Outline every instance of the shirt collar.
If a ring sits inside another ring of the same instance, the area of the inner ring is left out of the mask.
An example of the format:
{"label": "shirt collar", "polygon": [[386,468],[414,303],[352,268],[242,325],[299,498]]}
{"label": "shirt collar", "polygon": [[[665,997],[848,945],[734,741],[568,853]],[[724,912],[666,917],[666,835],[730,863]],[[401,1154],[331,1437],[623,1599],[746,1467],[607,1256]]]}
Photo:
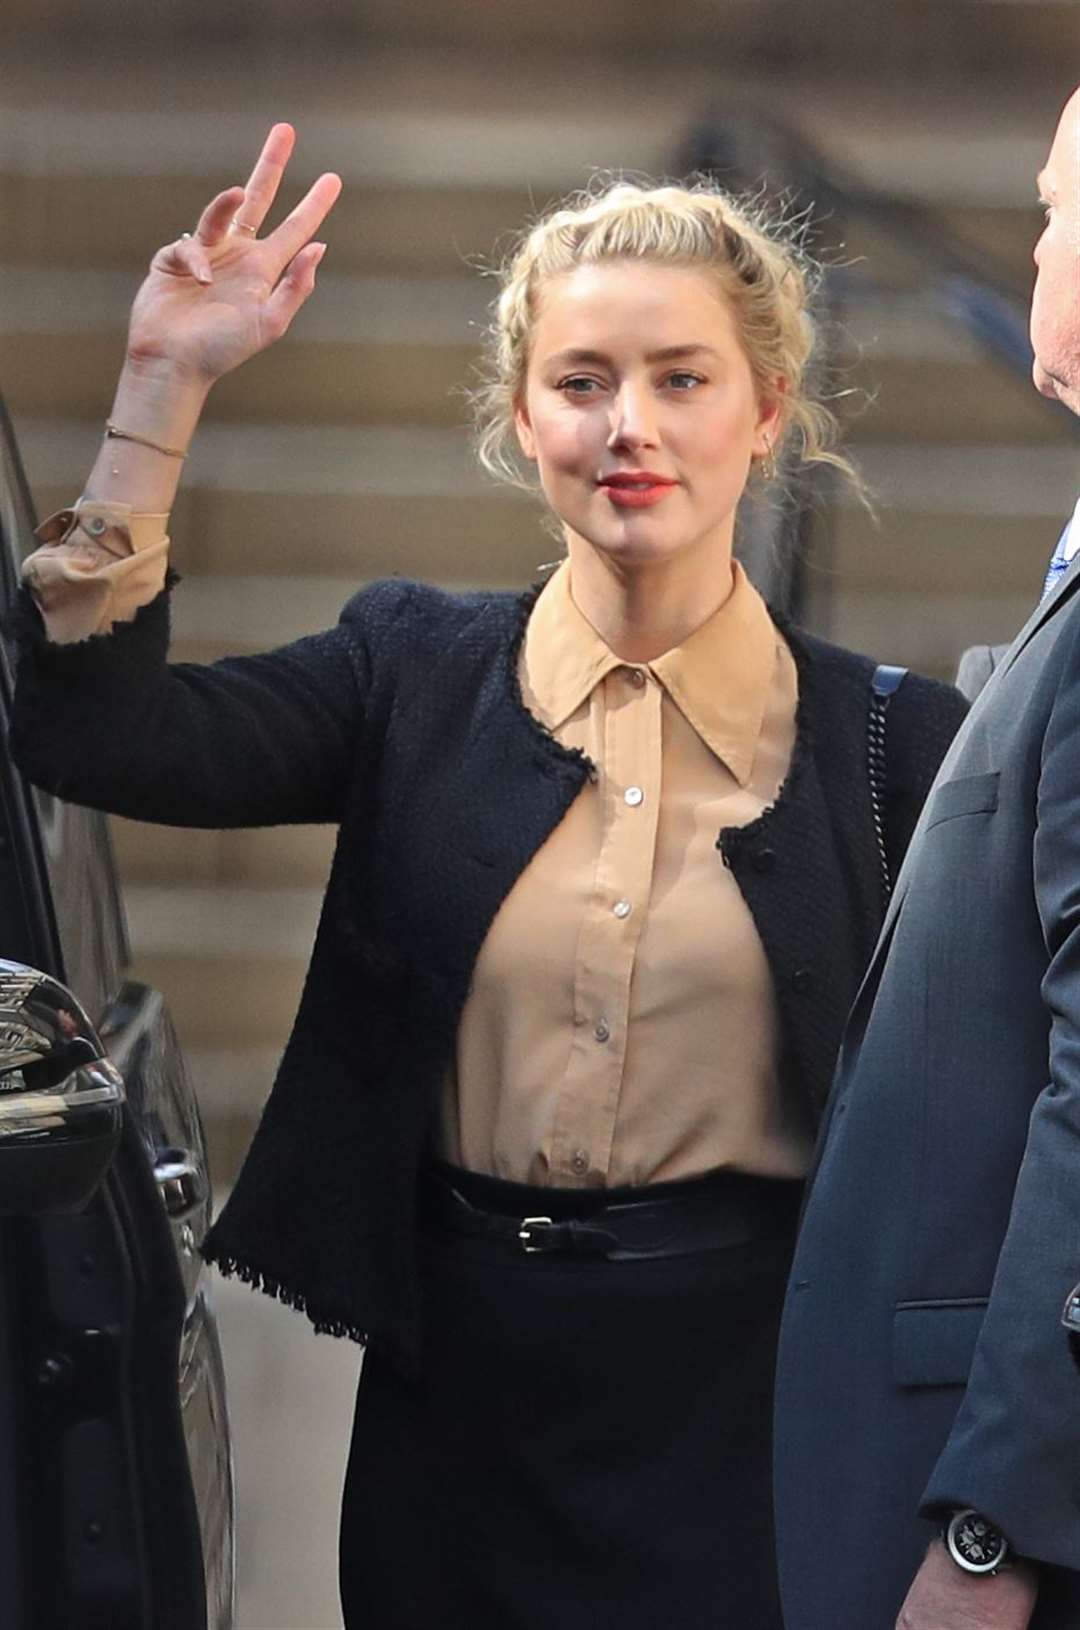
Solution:
{"label": "shirt collar", "polygon": [[1068,524],[1062,542],[1062,558],[1067,562],[1071,562],[1074,557],[1080,550],[1080,501],[1079,499]]}
{"label": "shirt collar", "polygon": [[[776,660],[776,632],[764,602],[736,562],[732,593],[720,608],[680,645],[646,665],[706,745],[721,759],[741,786],[750,780]],[[606,644],[577,607],[571,593],[569,562],[564,561],[543,589],[528,621],[522,655],[522,679],[527,705],[550,729],[556,730],[573,714],[607,674],[624,664]]]}

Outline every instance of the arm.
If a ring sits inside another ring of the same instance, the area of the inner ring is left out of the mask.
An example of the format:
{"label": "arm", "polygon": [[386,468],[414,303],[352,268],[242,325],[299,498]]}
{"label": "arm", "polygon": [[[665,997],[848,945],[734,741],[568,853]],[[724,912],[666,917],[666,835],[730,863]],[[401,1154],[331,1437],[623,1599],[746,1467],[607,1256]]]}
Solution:
{"label": "arm", "polygon": [[[88,534],[57,548],[90,570],[59,581],[46,547],[30,576],[47,608],[47,632],[56,634],[57,620],[41,587],[47,579],[62,596],[68,644],[48,640],[33,609],[25,605],[12,746],[31,777],[68,797],[148,819],[211,825],[334,818],[357,730],[356,708],[366,679],[366,651],[355,612],[336,631],[264,656],[202,667],[166,667],[167,611],[164,597],[152,599],[164,576],[164,549],[145,562],[124,558],[139,530],[134,524],[103,541],[100,570],[94,566],[95,540]],[[246,187],[223,191],[205,210],[194,233],[159,251],[133,305],[127,351],[109,422],[121,432],[104,440],[82,497],[93,512],[164,520],[172,502],[188,444],[214,380],[281,336],[310,292],[324,246],[309,241],[340,192],[338,177],[322,176],[287,219],[264,240],[256,235],[274,200],[295,139],[288,125],[273,128]],[[119,570],[125,574],[116,592],[103,592],[101,575]],[[100,626],[116,630],[105,638],[79,638]]]}
{"label": "arm", "polygon": [[206,665],[167,665],[168,596],[163,594],[110,634],[59,646],[44,638],[34,605],[25,597],[19,613],[20,652],[11,738],[12,755],[33,781],[67,799],[137,819],[211,828],[339,819],[347,781],[363,750],[364,704],[370,690],[371,668],[365,611],[378,590],[368,590],[351,601],[336,628],[268,653]]}
{"label": "arm", "polygon": [[[1080,737],[1080,632],[1062,635],[1070,644],[1043,743],[1034,846],[1035,895],[1049,957],[1041,992],[1050,1017],[1049,1084],[1035,1102],[988,1309],[960,1410],[924,1495],[923,1514],[930,1515],[969,1505],[985,1513],[1005,1534],[1020,1557],[1080,1572],[1080,1516],[1076,1496],[1080,1446],[1080,1400],[1077,1377],[1059,1315],[1073,1279],[1080,1234],[1080,1185],[1077,1181],[1077,1151],[1080,1146],[1080,791],[1076,744]],[[899,1622],[919,1629],[932,1623],[948,1630],[966,1623],[958,1608],[955,1618],[910,1617]],[[1023,1626],[1029,1621],[1014,1601],[1014,1618],[986,1619],[988,1625]],[[917,1608],[928,1585],[929,1557],[912,1589]],[[962,1578],[952,1588],[971,1594],[978,1582]]]}

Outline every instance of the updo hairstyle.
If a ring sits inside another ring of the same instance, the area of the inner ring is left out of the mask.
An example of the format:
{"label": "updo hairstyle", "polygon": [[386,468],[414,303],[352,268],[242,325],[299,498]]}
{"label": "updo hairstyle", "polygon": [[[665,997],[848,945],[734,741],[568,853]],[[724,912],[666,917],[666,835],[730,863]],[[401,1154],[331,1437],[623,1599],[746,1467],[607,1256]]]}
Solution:
{"label": "updo hairstyle", "polygon": [[593,186],[571,196],[519,234],[495,275],[501,285],[487,333],[479,388],[472,392],[478,458],[494,478],[531,491],[535,488],[520,472],[513,411],[523,394],[540,291],[548,281],[584,265],[621,259],[703,269],[713,277],[733,316],[761,403],[771,405],[776,398],[775,380],[782,379],[781,413],[772,450],[776,464],[789,448],[800,465],[828,464],[838,469],[861,492],[861,481],[849,461],[831,447],[837,436],[837,418],[807,389],[807,370],[816,338],[809,307],[820,273],[801,246],[799,228],[769,220],[760,205],[738,201],[708,181],[661,186],[621,180]]}

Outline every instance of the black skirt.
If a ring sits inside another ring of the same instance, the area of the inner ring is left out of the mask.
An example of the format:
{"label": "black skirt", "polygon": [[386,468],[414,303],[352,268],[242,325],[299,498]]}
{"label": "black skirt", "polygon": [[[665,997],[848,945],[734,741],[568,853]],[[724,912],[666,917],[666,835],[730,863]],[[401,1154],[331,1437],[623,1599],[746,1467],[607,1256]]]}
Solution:
{"label": "black skirt", "polygon": [[342,1514],[340,1587],[347,1630],[688,1630],[781,1630],[772,1533],[771,1428],[774,1355],[801,1185],[719,1172],[692,1183],[616,1191],[537,1190],[456,1173],[455,1183],[474,1205],[508,1216],[588,1217],[599,1201],[706,1190],[719,1208],[751,1189],[767,1197],[767,1219],[751,1241],[662,1259],[634,1260],[527,1254],[511,1243],[425,1230],[420,1240],[426,1351],[421,1381],[406,1381],[375,1353],[366,1356],[359,1390]]}

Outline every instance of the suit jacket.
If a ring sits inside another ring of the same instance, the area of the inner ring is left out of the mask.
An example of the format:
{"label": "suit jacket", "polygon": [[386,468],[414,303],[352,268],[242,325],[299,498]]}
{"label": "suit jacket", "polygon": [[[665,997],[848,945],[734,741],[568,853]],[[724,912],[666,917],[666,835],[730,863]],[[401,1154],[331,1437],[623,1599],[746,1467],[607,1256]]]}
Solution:
{"label": "suit jacket", "polygon": [[969,648],[962,654],[955,681],[957,688],[972,703],[1010,648],[1004,645],[994,646],[981,645]]}
{"label": "suit jacket", "polygon": [[788,1630],[890,1630],[940,1515],[953,1507],[974,1506],[999,1524],[1019,1552],[1046,1564],[1036,1626],[1080,1624],[1080,1385],[1059,1316],[1080,1267],[1080,572],[1075,567],[1028,622],[985,685],[945,759],[915,831],[876,950],[846,1030],[785,1310],[778,1371],[776,1485],[779,1557]]}
{"label": "suit jacket", "polygon": [[[559,746],[521,703],[515,660],[533,597],[501,594],[450,595],[413,582],[374,583],[349,601],[336,628],[273,652],[203,666],[167,665],[167,596],[112,633],[63,647],[46,642],[33,604],[24,600],[12,746],[28,774],[60,795],[137,818],[211,827],[319,820],[340,822],[340,835],[297,1020],[251,1152],[205,1250],[209,1257],[308,1312],[317,1327],[379,1343],[402,1367],[414,1367],[419,1347],[414,1221],[415,1186],[477,953],[503,898],[583,787],[592,769],[584,756]],[[790,630],[800,689],[797,737],[789,776],[775,805],[751,825],[717,834],[717,865],[729,865],[750,907],[769,960],[782,1016],[787,1077],[817,1122],[825,1102],[843,1022],[881,924],[879,860],[867,770],[871,661]],[[895,868],[934,772],[964,710],[952,688],[912,676],[890,704],[884,828]]]}

